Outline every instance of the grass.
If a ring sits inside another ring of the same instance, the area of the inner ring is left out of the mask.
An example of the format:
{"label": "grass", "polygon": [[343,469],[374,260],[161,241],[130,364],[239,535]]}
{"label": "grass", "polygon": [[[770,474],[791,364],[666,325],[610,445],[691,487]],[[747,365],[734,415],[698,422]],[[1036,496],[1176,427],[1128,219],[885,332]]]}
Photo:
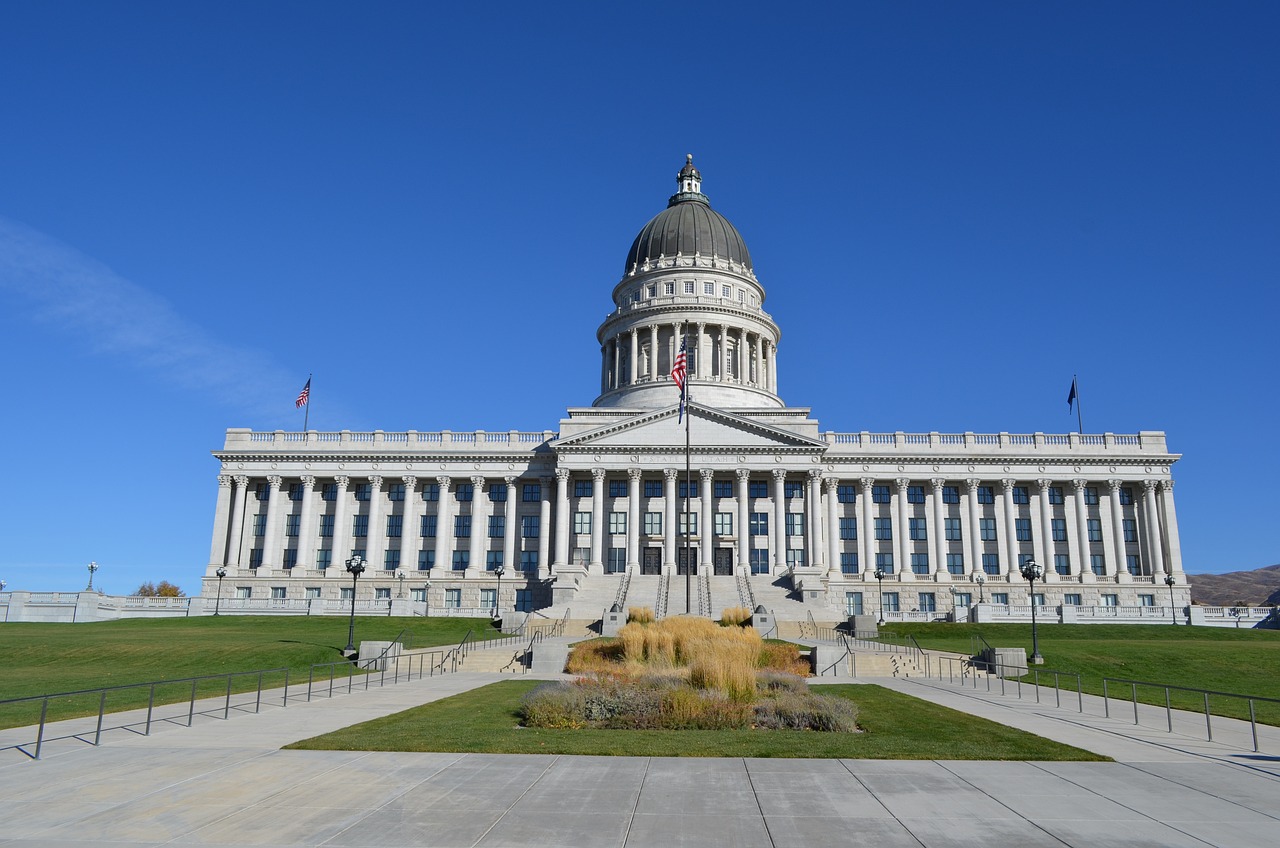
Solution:
{"label": "grass", "polygon": [[1107,758],[875,686],[846,684],[819,687],[822,693],[848,698],[857,705],[862,733],[826,733],[780,730],[617,730],[524,728],[519,726],[521,699],[540,681],[520,680],[501,682],[290,745],[292,749],[655,756],[861,758],[888,759],[1074,760],[1097,761]]}
{"label": "grass", "polygon": [[[339,617],[225,616],[172,619],[136,619],[80,624],[15,622],[0,625],[6,651],[0,659],[0,700],[138,683],[288,667],[293,681],[304,679],[311,664],[340,661],[347,641],[348,619]],[[415,647],[458,644],[470,628],[485,639],[500,636],[487,619],[361,617],[356,619],[355,640],[390,640],[407,627]],[[54,720],[97,713],[99,700],[97,695],[51,700],[48,719]],[[0,729],[38,722],[40,703],[0,706]],[[114,711],[146,706],[148,690],[141,688],[109,693],[107,710]],[[172,684],[157,689],[157,703],[171,703],[189,698],[190,684]],[[225,680],[203,684],[197,695],[208,696],[225,692]],[[234,679],[234,688],[239,691],[257,687],[257,676]],[[283,674],[264,679],[264,686],[281,685]]]}
{"label": "grass", "polygon": [[[1038,628],[1039,647],[1047,669],[1081,674],[1081,687],[1086,693],[1102,694],[1102,677],[1126,679],[1280,699],[1280,631],[1157,625],[1073,625],[1041,624]],[[1022,646],[1031,654],[1031,625],[934,623],[928,624],[894,624],[885,630],[915,637],[922,647],[969,654],[971,634],[980,634],[994,647]],[[1248,719],[1248,703],[1234,698],[1211,698],[1211,711],[1217,715]],[[1171,692],[1172,706],[1203,711],[1202,695]],[[1280,725],[1280,704],[1256,703],[1257,717],[1260,722]],[[1138,688],[1139,701],[1164,705],[1164,689]],[[1130,698],[1129,686],[1110,685],[1109,694]]]}

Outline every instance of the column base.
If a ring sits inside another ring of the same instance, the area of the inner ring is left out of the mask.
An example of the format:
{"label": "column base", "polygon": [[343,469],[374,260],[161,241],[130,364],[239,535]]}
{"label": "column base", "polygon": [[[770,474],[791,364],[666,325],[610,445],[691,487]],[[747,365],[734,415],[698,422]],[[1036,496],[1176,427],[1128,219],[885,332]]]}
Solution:
{"label": "column base", "polygon": [[1126,572],[1121,572],[1116,575],[1116,583],[1121,584],[1130,584],[1133,582],[1132,577],[1134,576]]}
{"label": "column base", "polygon": [[917,577],[912,571],[902,571],[897,575],[900,582],[915,582]]}
{"label": "column base", "polygon": [[1091,572],[1085,572],[1081,574],[1080,581],[1083,584],[1092,584],[1097,582],[1097,576]]}

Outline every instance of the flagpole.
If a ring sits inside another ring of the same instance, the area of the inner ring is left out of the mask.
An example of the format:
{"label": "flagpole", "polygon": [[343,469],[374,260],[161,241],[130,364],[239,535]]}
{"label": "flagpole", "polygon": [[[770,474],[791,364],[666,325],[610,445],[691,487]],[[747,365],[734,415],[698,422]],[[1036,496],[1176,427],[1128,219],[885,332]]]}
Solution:
{"label": "flagpole", "polygon": [[1078,379],[1077,375],[1073,375],[1073,386],[1075,386],[1076,394],[1076,409],[1078,417],[1078,433],[1083,436],[1082,410],[1081,397],[1078,386]]}

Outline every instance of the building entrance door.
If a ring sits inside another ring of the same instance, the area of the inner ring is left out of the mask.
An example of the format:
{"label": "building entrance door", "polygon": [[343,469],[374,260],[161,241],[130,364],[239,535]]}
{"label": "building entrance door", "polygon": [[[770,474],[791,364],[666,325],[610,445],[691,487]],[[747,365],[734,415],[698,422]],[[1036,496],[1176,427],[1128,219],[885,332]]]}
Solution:
{"label": "building entrance door", "polygon": [[[684,575],[690,573],[697,576],[698,570],[698,548],[679,548],[677,551],[677,575]],[[690,557],[692,562],[692,569],[690,569]]]}
{"label": "building entrance door", "polygon": [[661,549],[656,547],[645,547],[642,552],[641,575],[660,575],[662,562],[661,557]]}
{"label": "building entrance door", "polygon": [[714,558],[713,569],[714,575],[721,576],[731,576],[733,573],[733,551],[729,548],[718,548],[713,551]]}

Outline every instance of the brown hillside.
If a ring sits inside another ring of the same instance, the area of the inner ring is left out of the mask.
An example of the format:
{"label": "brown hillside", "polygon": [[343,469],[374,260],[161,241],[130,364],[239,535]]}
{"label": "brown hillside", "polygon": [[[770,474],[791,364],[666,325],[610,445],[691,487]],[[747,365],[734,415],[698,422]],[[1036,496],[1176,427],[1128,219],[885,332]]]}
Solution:
{"label": "brown hillside", "polygon": [[1280,606],[1280,563],[1252,570],[1218,574],[1187,574],[1194,603],[1215,606],[1231,605],[1241,600],[1251,606]]}

